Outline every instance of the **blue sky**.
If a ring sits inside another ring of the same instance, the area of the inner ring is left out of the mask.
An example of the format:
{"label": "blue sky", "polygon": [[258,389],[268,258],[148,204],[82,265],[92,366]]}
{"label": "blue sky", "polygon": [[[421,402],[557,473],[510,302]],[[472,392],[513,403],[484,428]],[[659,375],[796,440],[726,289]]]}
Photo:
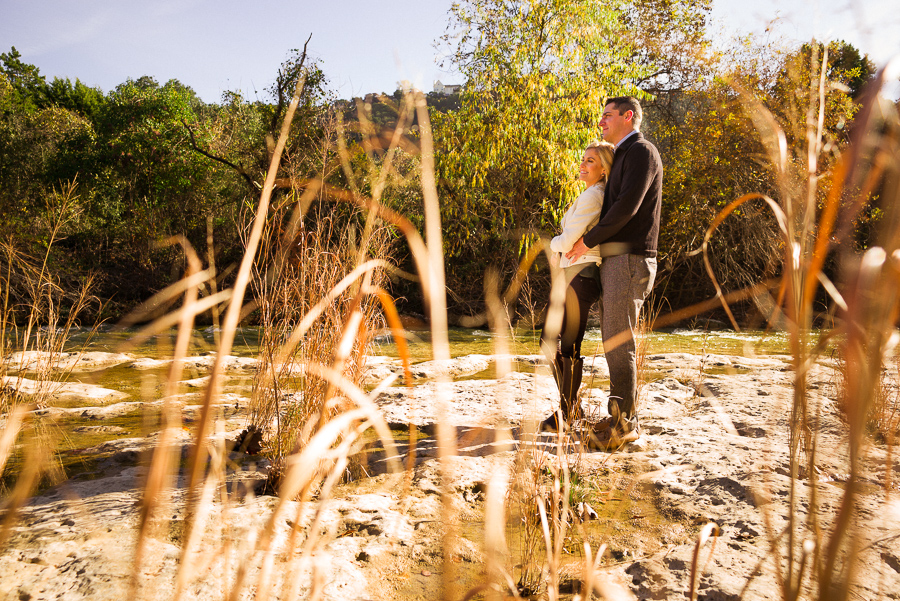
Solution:
{"label": "blue sky", "polygon": [[[261,95],[292,48],[299,48],[311,33],[310,50],[320,61],[337,95],[345,98],[370,92],[391,92],[402,79],[429,91],[435,79],[458,84],[461,77],[436,66],[434,42],[444,31],[451,0],[303,0],[297,1],[163,0],[0,0],[0,51],[15,46],[27,62],[37,65],[46,77],[68,77],[108,91],[127,79],[149,74],[162,83],[173,77],[192,87],[206,102],[217,102],[224,90],[240,90],[250,97]],[[900,52],[900,16],[895,0],[752,0],[714,0],[714,31],[718,36],[754,31],[796,40],[844,38],[871,55],[879,66]]]}

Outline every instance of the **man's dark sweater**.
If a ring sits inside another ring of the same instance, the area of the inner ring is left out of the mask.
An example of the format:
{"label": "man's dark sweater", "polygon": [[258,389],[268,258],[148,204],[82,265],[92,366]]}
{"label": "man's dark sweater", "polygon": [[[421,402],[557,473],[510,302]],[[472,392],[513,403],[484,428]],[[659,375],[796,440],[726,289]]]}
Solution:
{"label": "man's dark sweater", "polygon": [[660,225],[663,169],[657,148],[638,132],[629,137],[616,149],[610,175],[605,189],[604,202],[599,221],[583,238],[584,244],[589,248],[600,245],[601,256],[633,254],[649,257],[657,257],[657,244]]}

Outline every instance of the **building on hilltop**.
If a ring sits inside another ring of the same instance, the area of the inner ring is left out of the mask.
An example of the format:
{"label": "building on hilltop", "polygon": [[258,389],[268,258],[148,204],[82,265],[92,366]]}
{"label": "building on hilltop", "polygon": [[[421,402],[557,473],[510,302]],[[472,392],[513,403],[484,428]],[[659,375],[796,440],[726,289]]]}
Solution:
{"label": "building on hilltop", "polygon": [[433,88],[433,93],[441,95],[451,95],[460,92],[462,85],[454,84],[444,84],[439,80],[435,80]]}

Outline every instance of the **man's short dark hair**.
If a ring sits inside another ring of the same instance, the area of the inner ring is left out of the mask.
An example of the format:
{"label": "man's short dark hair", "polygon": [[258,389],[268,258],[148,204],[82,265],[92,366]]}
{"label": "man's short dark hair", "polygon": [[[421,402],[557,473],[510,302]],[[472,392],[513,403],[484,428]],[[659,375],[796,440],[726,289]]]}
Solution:
{"label": "man's short dark hair", "polygon": [[633,122],[635,130],[639,130],[642,120],[642,109],[639,102],[636,98],[629,96],[621,96],[608,99],[606,105],[612,104],[619,113],[620,115],[629,110],[633,111]]}

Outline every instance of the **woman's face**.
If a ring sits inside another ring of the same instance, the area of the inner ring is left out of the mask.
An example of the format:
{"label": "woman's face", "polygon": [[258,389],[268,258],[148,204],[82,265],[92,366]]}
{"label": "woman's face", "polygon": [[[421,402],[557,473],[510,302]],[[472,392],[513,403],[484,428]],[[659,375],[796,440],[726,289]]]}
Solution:
{"label": "woman's face", "polygon": [[584,153],[583,159],[580,165],[579,179],[585,182],[588,187],[592,186],[600,181],[606,173],[598,153],[592,149],[587,149]]}

